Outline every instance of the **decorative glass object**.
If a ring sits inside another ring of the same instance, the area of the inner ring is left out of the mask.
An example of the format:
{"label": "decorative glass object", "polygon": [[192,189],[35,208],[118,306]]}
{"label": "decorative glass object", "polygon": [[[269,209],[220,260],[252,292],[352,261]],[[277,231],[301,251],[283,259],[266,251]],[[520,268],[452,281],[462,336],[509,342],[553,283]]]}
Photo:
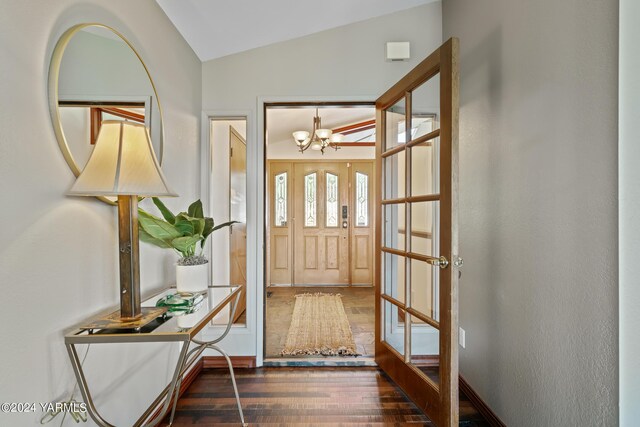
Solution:
{"label": "decorative glass object", "polygon": [[304,182],[305,186],[305,226],[310,227],[316,227],[316,211],[317,201],[316,199],[317,175],[315,172],[309,174],[305,176]]}
{"label": "decorative glass object", "polygon": [[334,174],[327,172],[326,175],[326,227],[338,227],[338,176]]}
{"label": "decorative glass object", "polygon": [[369,222],[368,213],[368,175],[360,172],[356,172],[356,225],[367,227]]}
{"label": "decorative glass object", "polygon": [[168,316],[178,316],[193,313],[201,307],[204,297],[203,293],[173,293],[163,297],[156,302],[156,307],[168,307]]}
{"label": "decorative glass object", "polygon": [[287,225],[287,172],[283,172],[276,175],[275,178],[275,198],[274,202],[275,210],[275,226],[280,227]]}

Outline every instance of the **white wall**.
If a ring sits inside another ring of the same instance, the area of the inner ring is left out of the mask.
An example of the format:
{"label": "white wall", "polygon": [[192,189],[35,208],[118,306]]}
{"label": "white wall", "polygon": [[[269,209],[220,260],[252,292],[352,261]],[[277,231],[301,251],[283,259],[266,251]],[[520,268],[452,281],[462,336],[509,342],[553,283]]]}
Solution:
{"label": "white wall", "polygon": [[[466,331],[466,349],[460,349],[461,373],[509,426],[613,426],[617,424],[617,276],[617,77],[618,1],[612,0],[581,2],[562,0],[445,0],[443,4],[443,37],[460,37],[460,250],[465,262],[460,289],[460,324]],[[629,21],[637,25],[637,12]]]}
{"label": "white wall", "polygon": [[620,427],[634,427],[640,418],[640,340],[638,334],[640,327],[640,265],[639,261],[640,253],[640,170],[638,166],[640,162],[640,81],[637,77],[640,73],[640,27],[637,22],[640,15],[640,3],[636,0],[620,0],[619,93],[619,256],[619,306],[620,344],[619,367],[620,389]]}
{"label": "white wall", "polygon": [[[114,27],[124,33],[138,49],[152,73],[164,108],[166,137],[163,169],[171,185],[182,197],[167,201],[170,208],[183,208],[198,195],[199,116],[201,108],[201,64],[153,0],[126,1],[64,0],[52,2],[0,0],[0,94],[0,194],[2,198],[0,237],[3,243],[0,253],[0,283],[6,302],[0,315],[3,326],[3,344],[0,349],[0,400],[11,402],[47,402],[66,397],[74,383],[63,342],[63,330],[93,314],[118,304],[118,273],[115,209],[94,199],[64,196],[74,179],[57,145],[50,120],[47,95],[47,75],[51,54],[59,36],[72,25],[84,22],[100,22]],[[92,347],[86,362],[96,393],[96,403],[112,423],[122,426],[131,424],[140,408],[146,406],[166,383],[176,347],[160,349],[149,344],[122,348]],[[141,249],[142,288],[144,294],[170,283],[174,280],[174,256],[167,252],[144,245]],[[29,426],[37,424],[41,414],[0,414],[0,425]],[[76,425],[68,416],[65,425]]]}
{"label": "white wall", "polygon": [[[261,344],[256,342],[259,327],[255,320],[261,318],[263,275],[263,229],[257,225],[264,223],[262,215],[263,188],[262,149],[257,130],[263,126],[260,100],[273,101],[297,99],[310,102],[320,100],[374,100],[442,43],[441,6],[438,2],[296,39],[205,62],[203,66],[203,110],[252,111],[255,122],[248,123],[247,145],[248,175],[248,308],[257,315],[248,316],[248,336],[231,333],[224,343],[226,348],[237,354],[254,354]],[[386,62],[384,58],[386,41],[411,41],[412,60],[406,62]],[[323,57],[329,58],[328,65],[322,66],[317,60]],[[331,64],[349,64],[336,67]]]}

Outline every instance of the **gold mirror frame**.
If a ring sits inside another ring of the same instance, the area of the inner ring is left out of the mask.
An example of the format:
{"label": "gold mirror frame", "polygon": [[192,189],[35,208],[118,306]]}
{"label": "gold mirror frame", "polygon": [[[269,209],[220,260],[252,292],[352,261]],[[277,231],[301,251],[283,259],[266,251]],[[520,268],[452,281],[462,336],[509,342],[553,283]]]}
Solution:
{"label": "gold mirror frame", "polygon": [[[144,61],[138,52],[125,36],[113,28],[103,24],[97,23],[85,23],[73,26],[63,33],[56,45],[53,52],[49,69],[48,88],[50,113],[54,130],[58,144],[68,165],[75,176],[78,177],[82,171],[75,160],[69,146],[63,130],[60,116],[59,101],[59,89],[58,85],[60,72],[60,66],[66,49],[70,41],[74,35],[83,29],[90,27],[96,27],[103,28],[110,31],[119,37],[129,47],[139,60],[146,73],[154,93],[158,107],[160,126],[160,130],[159,153],[157,153],[158,163],[162,164],[164,147],[164,124],[163,113],[160,101],[155,84]],[[95,196],[100,200],[111,205],[116,205],[117,203],[104,196]]]}

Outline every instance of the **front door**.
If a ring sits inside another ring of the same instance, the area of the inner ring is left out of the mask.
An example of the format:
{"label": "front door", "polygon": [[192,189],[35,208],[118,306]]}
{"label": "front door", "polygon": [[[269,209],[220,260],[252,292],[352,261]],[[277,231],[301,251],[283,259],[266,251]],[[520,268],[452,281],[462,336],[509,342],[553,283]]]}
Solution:
{"label": "front door", "polygon": [[[346,162],[306,162],[294,164],[294,237],[294,284],[299,285],[349,285],[349,252],[348,183],[348,168]],[[343,209],[347,210],[343,216]]]}
{"label": "front door", "polygon": [[378,181],[376,187],[376,265],[375,272],[376,294],[376,362],[438,426],[458,426],[458,272],[455,267],[462,264],[458,257],[457,212],[458,102],[458,70],[457,66],[458,40],[454,38],[446,42],[377,100],[376,107]]}

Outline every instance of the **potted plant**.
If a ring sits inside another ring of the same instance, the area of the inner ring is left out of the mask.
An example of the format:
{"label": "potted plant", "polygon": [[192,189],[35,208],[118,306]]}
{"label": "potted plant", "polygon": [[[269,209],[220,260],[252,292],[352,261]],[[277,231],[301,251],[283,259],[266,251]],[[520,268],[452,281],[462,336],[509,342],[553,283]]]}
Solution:
{"label": "potted plant", "polygon": [[153,202],[158,208],[164,219],[154,216],[139,208],[139,236],[140,240],[162,248],[174,249],[180,256],[176,266],[176,284],[179,292],[195,292],[206,290],[208,286],[208,260],[203,254],[204,246],[209,235],[214,231],[231,225],[237,221],[226,222],[216,226],[212,218],[204,216],[202,202],[198,200],[191,204],[186,212],[182,212],[176,215],[167,208],[160,199],[153,197]]}

